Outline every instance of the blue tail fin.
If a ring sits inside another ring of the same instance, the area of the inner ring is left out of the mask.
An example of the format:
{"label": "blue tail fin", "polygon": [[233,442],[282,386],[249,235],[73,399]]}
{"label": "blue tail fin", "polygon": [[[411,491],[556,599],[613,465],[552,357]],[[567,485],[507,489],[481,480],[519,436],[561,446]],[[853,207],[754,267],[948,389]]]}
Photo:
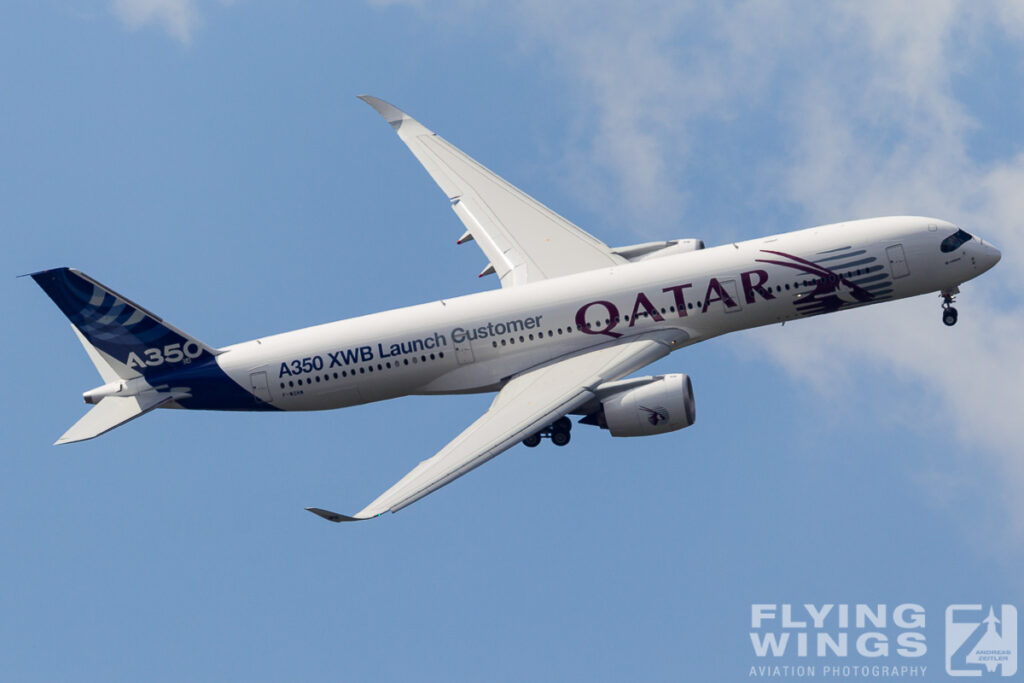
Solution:
{"label": "blue tail fin", "polygon": [[82,273],[70,268],[58,268],[34,273],[31,276],[91,344],[104,353],[147,378],[193,363],[210,359],[219,352],[171,325],[157,316]]}

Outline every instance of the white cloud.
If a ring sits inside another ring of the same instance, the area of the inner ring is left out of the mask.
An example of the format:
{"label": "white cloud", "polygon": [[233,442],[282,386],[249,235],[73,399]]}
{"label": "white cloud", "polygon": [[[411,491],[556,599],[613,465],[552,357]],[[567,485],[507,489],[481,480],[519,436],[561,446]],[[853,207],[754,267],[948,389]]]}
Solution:
{"label": "white cloud", "polygon": [[[967,284],[961,300],[962,323],[951,331],[939,326],[937,303],[925,311],[923,300],[862,311],[863,325],[843,316],[820,319],[791,335],[773,337],[760,346],[792,374],[814,373],[803,366],[798,348],[824,348],[863,367],[884,368],[893,378],[920,389],[939,401],[932,428],[945,429],[964,446],[963,453],[988,467],[961,483],[962,493],[977,489],[978,477],[1000,483],[1017,532],[1024,535],[1024,507],[1007,493],[1024,485],[1024,462],[1020,460],[1024,423],[1014,416],[1024,378],[1024,317],[1019,303],[999,294],[1024,282],[1024,266],[1011,254],[1023,235],[1019,218],[1024,202],[1019,189],[1024,181],[1024,156],[1009,148],[1007,158],[985,162],[970,158],[968,139],[986,124],[954,95],[954,77],[970,68],[970,57],[978,42],[992,37],[983,31],[974,4],[929,3],[927,12],[892,13],[874,6],[856,5],[860,14],[851,20],[869,39],[850,48],[849,62],[793,94],[803,104],[789,126],[797,150],[780,186],[815,222],[889,213],[926,213],[958,222],[1004,248],[1008,257],[981,281]],[[934,472],[923,475],[922,484],[936,481]]]}
{"label": "white cloud", "polygon": [[[133,31],[149,25],[161,26],[169,35],[185,45],[190,44],[194,31],[202,24],[197,0],[112,0],[111,7],[112,11],[125,26]],[[222,4],[228,4],[233,0],[221,0]]]}
{"label": "white cloud", "polygon": [[[920,485],[950,506],[997,485],[1019,536],[1024,538],[1024,507],[1014,493],[1024,487],[1024,421],[1016,416],[1024,379],[1024,311],[1016,298],[1003,294],[1024,287],[1024,263],[1014,253],[1024,234],[1024,140],[993,158],[972,158],[971,137],[985,133],[991,113],[958,93],[965,78],[1003,78],[1007,89],[1020,87],[1006,74],[981,71],[992,44],[1000,41],[1021,56],[1024,51],[1024,13],[1019,4],[940,0],[910,2],[806,3],[748,0],[723,6],[687,0],[653,0],[637,3],[529,0],[507,6],[504,16],[522,45],[543,57],[546,66],[563,81],[577,116],[565,149],[569,179],[593,209],[648,228],[642,239],[673,233],[703,198],[688,195],[679,178],[704,168],[734,121],[767,121],[763,132],[777,139],[715,172],[768,179],[764,197],[735,196],[766,217],[766,232],[877,215],[929,214],[964,225],[1003,249],[1004,260],[991,272],[963,287],[960,325],[946,329],[939,320],[939,297],[892,303],[787,326],[784,332],[760,334],[755,345],[745,337],[733,342],[745,353],[761,353],[828,401],[842,385],[845,405],[912,430],[945,430],[971,464],[944,462],[920,474]],[[771,223],[780,205],[795,208],[802,224],[789,226]],[[449,19],[482,13],[473,3],[455,0]],[[904,404],[907,395],[922,396],[932,411]],[[874,391],[870,381],[886,382],[890,391]],[[933,415],[931,424],[921,425],[922,415]],[[710,142],[700,136],[716,131]]]}
{"label": "white cloud", "polygon": [[[807,225],[875,215],[919,213],[956,221],[1004,248],[1004,261],[979,281],[963,287],[960,326],[946,330],[940,323],[938,300],[903,302],[820,319],[759,338],[756,346],[787,371],[825,394],[834,389],[835,358],[857,371],[883,375],[926,396],[937,405],[935,427],[951,423],[950,434],[1009,492],[1024,487],[1024,421],[1015,416],[1024,379],[1024,314],[1018,301],[1000,293],[1024,286],[1024,265],[1013,253],[1024,234],[1024,147],[1006,150],[1002,158],[982,160],[970,156],[970,137],[986,130],[985,112],[957,96],[956,80],[970,74],[993,41],[1010,41],[1019,55],[1024,37],[1024,13],[1013,3],[981,4],[960,0],[896,3],[813,4],[748,1],[721,8],[696,3],[658,2],[628,4],[538,1],[519,5],[513,20],[529,45],[552,55],[552,65],[562,71],[588,127],[577,133],[570,154],[575,166],[601,170],[578,172],[597,202],[618,201],[623,214],[679,221],[696,199],[685,196],[672,172],[701,163],[691,155],[706,122],[727,122],[739,112],[775,118],[784,153],[748,161],[753,171],[770,178],[777,196],[800,208]],[[946,494],[955,479],[942,472],[923,473],[922,485],[942,481]],[[1018,531],[1024,532],[1024,506],[1007,495]],[[884,408],[898,419],[901,406],[891,401]],[[963,483],[973,491],[978,481]]]}

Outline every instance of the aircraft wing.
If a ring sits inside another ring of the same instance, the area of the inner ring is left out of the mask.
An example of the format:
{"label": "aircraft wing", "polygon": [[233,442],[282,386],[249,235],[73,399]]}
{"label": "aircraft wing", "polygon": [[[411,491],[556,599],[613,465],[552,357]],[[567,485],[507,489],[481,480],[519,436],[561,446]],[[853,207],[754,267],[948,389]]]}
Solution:
{"label": "aircraft wing", "polygon": [[434,456],[422,462],[393,486],[353,517],[318,508],[307,509],[333,522],[362,520],[402,509],[472,470],[594,398],[597,387],[603,383],[619,379],[668,354],[686,339],[686,332],[675,330],[654,332],[547,364],[515,376],[498,393],[489,410]]}
{"label": "aircraft wing", "polygon": [[608,246],[495,174],[398,108],[374,96],[359,96],[385,118],[452,202],[452,208],[469,231],[458,242],[474,239],[491,262],[480,275],[496,272],[504,287],[626,263],[625,259],[613,253]]}

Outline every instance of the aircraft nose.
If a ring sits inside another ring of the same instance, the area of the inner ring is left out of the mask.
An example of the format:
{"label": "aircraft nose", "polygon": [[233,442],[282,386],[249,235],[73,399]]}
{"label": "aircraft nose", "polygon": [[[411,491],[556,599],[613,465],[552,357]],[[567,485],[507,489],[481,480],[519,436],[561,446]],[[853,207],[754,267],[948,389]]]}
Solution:
{"label": "aircraft nose", "polygon": [[1001,259],[1001,253],[997,248],[990,244],[985,244],[985,251],[984,258],[986,269],[988,269],[996,265]]}
{"label": "aircraft nose", "polygon": [[981,267],[982,271],[987,271],[997,264],[1001,259],[1001,252],[992,245],[986,242],[982,241],[978,260]]}

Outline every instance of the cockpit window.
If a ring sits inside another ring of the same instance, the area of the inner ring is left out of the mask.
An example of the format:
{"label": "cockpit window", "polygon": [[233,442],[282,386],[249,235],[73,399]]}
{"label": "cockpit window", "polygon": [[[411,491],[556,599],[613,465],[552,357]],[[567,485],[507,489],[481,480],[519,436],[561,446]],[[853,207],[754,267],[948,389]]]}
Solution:
{"label": "cockpit window", "polygon": [[942,252],[946,253],[954,251],[968,241],[973,239],[972,235],[961,229],[959,229],[956,233],[944,239],[941,243],[940,248]]}

